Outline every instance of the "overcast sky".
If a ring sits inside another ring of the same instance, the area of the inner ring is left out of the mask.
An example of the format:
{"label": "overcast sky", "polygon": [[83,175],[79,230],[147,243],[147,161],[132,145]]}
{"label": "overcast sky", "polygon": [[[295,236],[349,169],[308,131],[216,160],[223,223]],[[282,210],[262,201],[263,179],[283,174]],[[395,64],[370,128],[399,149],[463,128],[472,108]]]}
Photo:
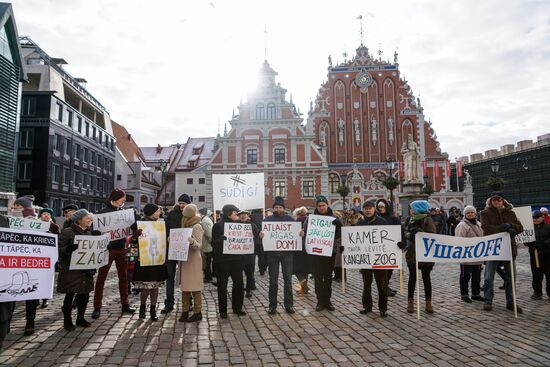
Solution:
{"label": "overcast sky", "polygon": [[214,136],[231,117],[232,112],[254,87],[264,57],[266,38],[268,62],[279,73],[278,80],[289,92],[305,117],[322,81],[326,79],[329,54],[334,63],[343,61],[345,52],[352,56],[360,42],[358,15],[362,15],[365,30],[364,43],[374,55],[381,46],[384,58],[392,60],[394,50],[398,49],[400,68],[416,96],[420,96],[426,117],[431,120],[442,148],[451,158],[483,151],[550,132],[548,113],[550,107],[550,0],[430,0],[340,1],[334,2],[282,0],[275,1],[207,0],[180,1],[48,0],[17,0],[12,2],[19,34],[29,36],[52,57],[61,57],[67,60],[66,70],[73,76],[87,78],[89,91],[110,111],[111,118],[126,126],[140,146],[164,145],[186,141],[188,137]]}

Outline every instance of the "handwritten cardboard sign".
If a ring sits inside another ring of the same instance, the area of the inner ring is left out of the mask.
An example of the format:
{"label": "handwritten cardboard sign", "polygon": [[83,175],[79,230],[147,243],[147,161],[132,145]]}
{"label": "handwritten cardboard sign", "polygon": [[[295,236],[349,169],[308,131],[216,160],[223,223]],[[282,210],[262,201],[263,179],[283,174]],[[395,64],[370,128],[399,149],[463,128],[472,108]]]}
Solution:
{"label": "handwritten cardboard sign", "polygon": [[265,207],[265,192],[264,173],[255,173],[251,174],[212,174],[213,197],[214,209],[220,209],[227,204],[232,204],[241,209],[256,209]]}
{"label": "handwritten cardboard sign", "polygon": [[518,219],[521,223],[524,229],[523,231],[515,236],[516,243],[523,243],[523,244],[535,241],[534,224],[532,218],[532,209],[530,205],[525,207],[518,207],[513,209]]}
{"label": "handwritten cardboard sign", "polygon": [[127,209],[106,213],[98,214],[94,214],[93,221],[94,229],[101,231],[103,233],[109,233],[111,241],[125,238],[131,234],[130,228],[135,222],[135,217],[133,209]]}
{"label": "handwritten cardboard sign", "polygon": [[383,225],[381,226],[350,226],[342,227],[342,244],[344,248],[342,255],[342,263],[344,268],[351,269],[400,269],[402,266],[402,251],[398,248],[397,243],[401,241],[401,227],[397,225]]}
{"label": "handwritten cardboard sign", "polygon": [[9,221],[9,225],[11,229],[26,230],[46,232],[50,229],[50,222],[46,222],[41,220],[27,218],[13,217],[8,217]]}
{"label": "handwritten cardboard sign", "polygon": [[254,241],[251,223],[224,223],[224,235],[228,239],[224,241],[223,254],[254,254]]}
{"label": "handwritten cardboard sign", "polygon": [[81,270],[98,269],[108,264],[108,251],[107,247],[110,241],[107,234],[101,236],[75,235],[74,243],[78,245],[78,248],[71,254],[70,270]]}
{"label": "handwritten cardboard sign", "polygon": [[176,228],[170,230],[168,257],[169,260],[183,261],[187,261],[189,250],[189,238],[192,234],[192,228]]}
{"label": "handwritten cardboard sign", "polygon": [[306,252],[309,254],[321,256],[332,256],[332,254],[334,243],[336,227],[332,223],[335,218],[330,216],[310,215],[308,218],[308,224],[305,244]]}
{"label": "handwritten cardboard sign", "polygon": [[300,237],[301,227],[301,222],[281,222],[269,221],[262,223],[263,240],[262,238],[264,251],[302,251],[302,237]]}

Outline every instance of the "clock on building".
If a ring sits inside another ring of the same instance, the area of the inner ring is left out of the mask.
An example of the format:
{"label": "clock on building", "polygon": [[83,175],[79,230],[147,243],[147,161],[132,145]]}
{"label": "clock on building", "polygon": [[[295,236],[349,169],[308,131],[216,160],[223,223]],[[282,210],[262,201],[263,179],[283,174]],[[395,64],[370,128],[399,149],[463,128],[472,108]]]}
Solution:
{"label": "clock on building", "polygon": [[373,83],[373,78],[367,71],[363,70],[357,74],[355,80],[356,84],[362,89],[366,89],[367,88]]}

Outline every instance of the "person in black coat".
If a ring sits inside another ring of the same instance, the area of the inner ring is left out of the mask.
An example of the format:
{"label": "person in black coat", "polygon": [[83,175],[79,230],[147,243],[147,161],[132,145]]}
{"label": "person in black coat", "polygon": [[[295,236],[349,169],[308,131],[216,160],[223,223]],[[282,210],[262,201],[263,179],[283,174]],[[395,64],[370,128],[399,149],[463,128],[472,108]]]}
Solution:
{"label": "person in black coat", "polygon": [[[529,249],[532,277],[532,285],[534,292],[530,299],[537,300],[542,299],[543,280],[546,276],[546,293],[549,298],[550,296],[550,224],[544,222],[544,215],[541,211],[537,210],[532,213],[535,236],[535,241],[525,244]],[[536,257],[538,257],[538,268],[537,265]]]}
{"label": "person in black coat", "polygon": [[225,223],[234,223],[238,222],[238,214],[239,210],[235,205],[227,204],[222,209],[222,216],[220,220],[214,224],[212,232],[213,260],[217,267],[218,275],[218,286],[217,290],[218,296],[218,305],[221,318],[227,318],[227,288],[229,277],[231,277],[233,284],[231,301],[233,312],[239,316],[246,315],[246,312],[242,309],[244,300],[243,269],[242,255],[236,254],[223,254],[224,242],[227,239],[224,232]]}
{"label": "person in black coat", "polygon": [[[256,290],[256,286],[254,273],[255,265],[255,253],[251,254],[247,254],[242,256],[243,265],[244,273],[246,277],[246,281],[245,290],[247,299],[252,297],[252,291]],[[260,241],[259,237],[260,231],[259,227],[251,221],[250,212],[246,211],[239,211],[238,214],[239,220],[243,223],[251,224],[254,240],[254,248],[256,249]]]}
{"label": "person in black coat", "polygon": [[59,274],[57,282],[57,291],[65,294],[62,310],[64,317],[64,328],[69,331],[76,329],[71,317],[73,299],[76,299],[77,307],[77,314],[76,325],[88,328],[91,324],[83,318],[85,313],[89,298],[89,294],[94,288],[94,284],[93,277],[96,271],[94,270],[70,270],[70,265],[72,253],[79,247],[74,242],[75,236],[80,235],[102,235],[99,231],[92,231],[91,227],[93,220],[92,214],[85,209],[81,209],[74,212],[71,218],[71,226],[62,230],[58,247],[59,255]]}
{"label": "person in black coat", "polygon": [[[10,325],[13,313],[15,306],[15,302],[0,302],[0,350],[2,350],[2,346],[6,336],[10,331]],[[0,228],[9,228],[9,222],[8,218],[0,214]]]}

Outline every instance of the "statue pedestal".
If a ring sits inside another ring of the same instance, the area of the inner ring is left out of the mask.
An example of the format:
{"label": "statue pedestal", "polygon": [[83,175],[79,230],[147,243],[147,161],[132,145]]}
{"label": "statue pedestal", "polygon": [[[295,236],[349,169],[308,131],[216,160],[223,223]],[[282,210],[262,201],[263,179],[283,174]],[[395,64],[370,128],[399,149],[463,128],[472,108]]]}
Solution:
{"label": "statue pedestal", "polygon": [[422,189],[424,185],[421,183],[406,183],[402,185],[402,192],[398,194],[399,200],[401,207],[402,212],[401,215],[403,219],[409,216],[409,207],[410,203],[416,200],[428,200],[429,195],[423,193]]}

